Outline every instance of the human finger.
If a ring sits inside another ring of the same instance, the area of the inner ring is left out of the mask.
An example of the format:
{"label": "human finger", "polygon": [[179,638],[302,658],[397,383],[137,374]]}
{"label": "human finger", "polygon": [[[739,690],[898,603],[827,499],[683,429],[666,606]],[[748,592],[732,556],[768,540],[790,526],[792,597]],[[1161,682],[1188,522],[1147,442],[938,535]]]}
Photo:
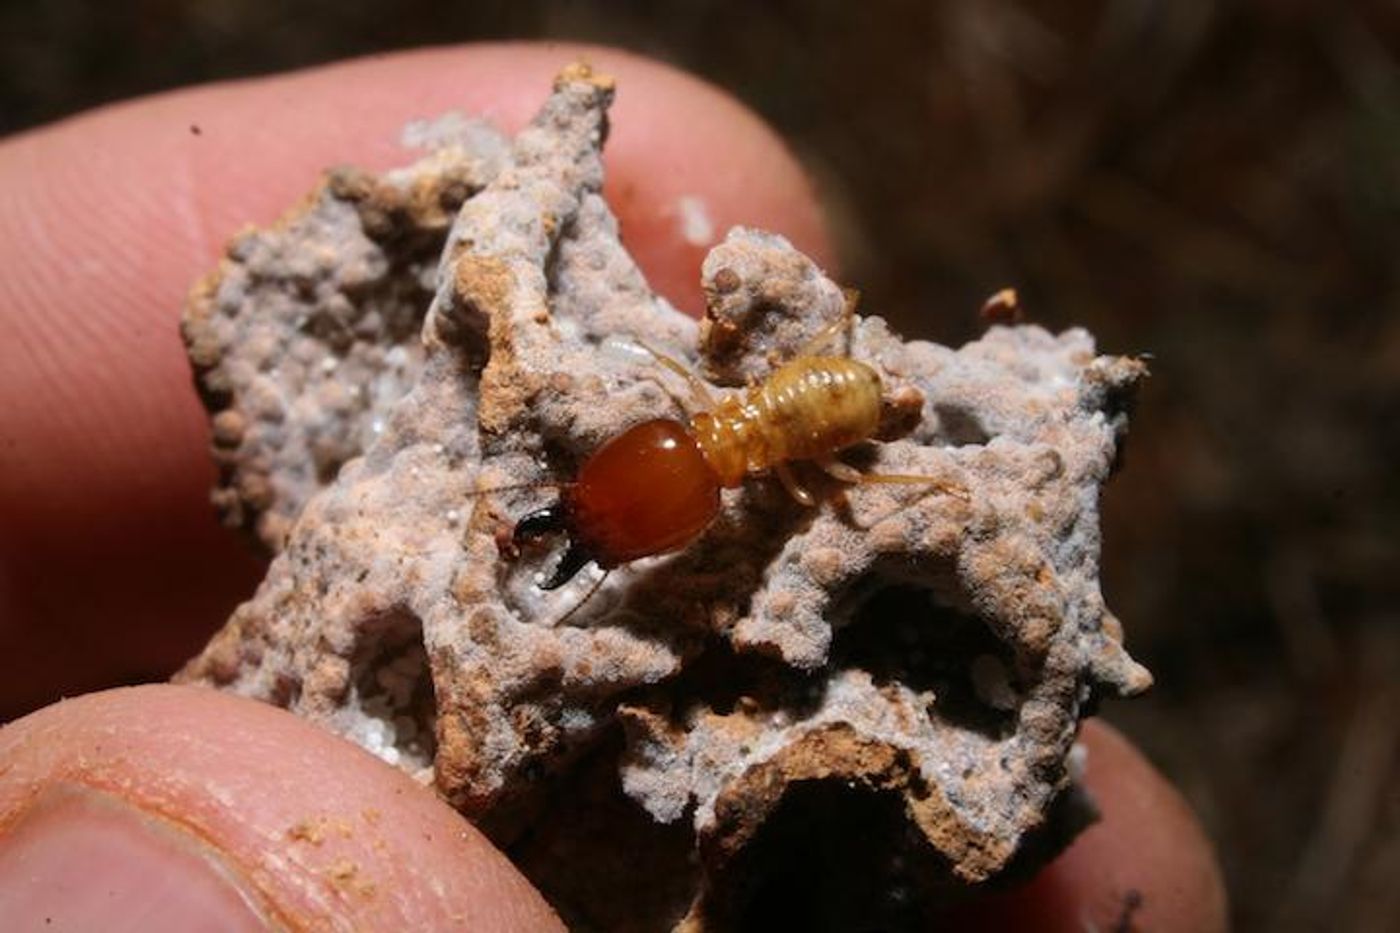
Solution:
{"label": "human finger", "polygon": [[159,685],[109,691],[60,702],[0,729],[0,925],[7,929],[191,930],[341,929],[526,931],[563,929],[546,902],[480,833],[425,788],[358,748],[277,708],[201,688]]}
{"label": "human finger", "polygon": [[1096,719],[1085,722],[1080,738],[1087,752],[1084,780],[1102,816],[1027,885],[979,904],[963,921],[971,928],[1076,933],[1086,930],[1194,931],[1198,933],[1220,933],[1229,927],[1224,884],[1215,855],[1196,818],[1174,787],[1118,731]]}

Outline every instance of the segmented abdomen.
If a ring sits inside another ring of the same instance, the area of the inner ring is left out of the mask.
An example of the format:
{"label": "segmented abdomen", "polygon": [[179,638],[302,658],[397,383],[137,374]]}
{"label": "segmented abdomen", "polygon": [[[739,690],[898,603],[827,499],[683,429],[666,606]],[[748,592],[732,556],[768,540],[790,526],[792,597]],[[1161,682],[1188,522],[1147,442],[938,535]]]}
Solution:
{"label": "segmented abdomen", "polygon": [[746,401],[758,423],[760,433],[766,437],[769,450],[769,465],[786,460],[821,458],[872,436],[877,428],[880,414],[881,382],[875,371],[865,364],[843,357],[808,357],[795,360],[783,366],[761,385],[749,391]]}
{"label": "segmented abdomen", "polygon": [[882,389],[879,375],[866,364],[843,357],[800,357],[777,369],[765,382],[748,390],[743,396],[726,398],[714,411],[695,417],[696,438],[725,486],[737,485],[746,473],[766,470],[783,461],[824,458],[873,435],[879,423]]}

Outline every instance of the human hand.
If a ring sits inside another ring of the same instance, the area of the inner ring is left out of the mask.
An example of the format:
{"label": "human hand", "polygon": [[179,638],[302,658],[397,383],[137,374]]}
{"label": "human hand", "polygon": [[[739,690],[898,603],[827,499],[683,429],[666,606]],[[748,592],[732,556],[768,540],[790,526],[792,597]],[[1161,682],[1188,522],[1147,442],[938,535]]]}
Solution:
{"label": "human hand", "polygon": [[[16,711],[121,680],[164,676],[199,647],[239,598],[251,592],[262,569],[212,517],[206,427],[176,330],[177,310],[190,283],[213,264],[226,237],[246,222],[267,223],[313,184],[323,166],[348,162],[379,171],[409,159],[397,141],[404,122],[454,109],[486,114],[512,132],[528,118],[556,68],[582,54],[619,80],[606,190],[628,245],[656,287],[687,311],[699,312],[699,247],[685,240],[673,207],[684,194],[702,197],[717,231],[739,222],[781,231],[816,260],[831,265],[828,234],[803,174],[769,129],[730,99],[684,74],[620,53],[556,45],[494,45],[397,55],[268,79],[193,89],[101,110],[0,143],[0,236],[5,274],[0,277],[0,399],[0,646],[13,665],[0,690],[0,710]],[[470,825],[412,782],[364,752],[277,709],[194,688],[148,687],[96,694],[54,705],[0,731],[0,918],[101,921],[103,928],[187,929],[192,922],[400,928],[534,929],[557,925],[541,898]],[[1124,741],[1090,723],[1088,781],[1107,816],[1029,886],[984,908],[1037,929],[1112,928],[1137,890],[1139,929],[1224,929],[1224,898],[1211,852],[1176,794]]]}

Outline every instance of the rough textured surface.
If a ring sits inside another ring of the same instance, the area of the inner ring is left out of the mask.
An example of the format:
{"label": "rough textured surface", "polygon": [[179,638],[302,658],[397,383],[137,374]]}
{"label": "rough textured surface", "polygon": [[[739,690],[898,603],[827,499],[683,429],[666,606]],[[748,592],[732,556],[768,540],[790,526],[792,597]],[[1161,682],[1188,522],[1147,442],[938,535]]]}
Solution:
{"label": "rough textured surface", "polygon": [[509,144],[486,124],[447,116],[433,125],[411,127],[404,140],[432,151],[411,167],[378,178],[350,168],[333,170],[300,208],[271,229],[244,231],[229,246],[227,259],[192,293],[182,328],[202,394],[213,416],[214,456],[221,469],[221,484],[213,499],[227,523],[254,531],[264,548],[280,550],[290,525],[312,494],[336,475],[339,467],[368,448],[383,429],[383,417],[416,381],[424,357],[418,336],[445,236],[459,205],[497,175]]}
{"label": "rough textured surface", "polygon": [[[636,335],[684,360],[699,346],[699,369],[722,387],[761,377],[842,311],[843,291],[778,236],[737,229],[704,263],[710,317],[699,328],[651,293],[621,243],[599,189],[610,82],[574,67],[510,150],[447,148],[405,174],[321,189],[308,209],[276,230],[236,240],[230,263],[193,297],[185,331],[215,416],[216,448],[230,482],[216,495],[231,516],[282,549],[261,588],[180,677],[276,702],[335,729],[421,776],[497,837],[576,924],[614,929],[736,922],[757,902],[793,806],[823,814],[865,804],[822,795],[824,786],[877,800],[890,838],[880,851],[908,852],[920,869],[905,871],[922,896],[997,878],[1046,822],[1071,782],[1065,766],[1077,724],[1098,695],[1140,692],[1151,677],[1127,655],[1098,589],[1098,491],[1112,467],[1139,361],[1096,356],[1088,333],[997,327],[961,350],[897,339],[877,317],[857,320],[848,351],[880,370],[907,436],[849,451],[847,462],[879,471],[928,474],[967,488],[967,500],[910,485],[850,488],[810,475],[820,505],[805,510],[764,477],[726,495],[721,518],[687,550],[616,570],[589,603],[560,623],[596,580],[587,574],[549,594],[536,584],[551,555],[508,548],[511,520],[548,499],[549,491],[503,485],[566,479],[598,444],[641,418],[684,415],[685,387],[627,340]],[[467,198],[449,231],[434,285],[422,257],[442,214],[444,176]],[[334,320],[362,324],[324,365],[338,328],[308,329],[306,307],[335,307]],[[656,878],[608,858],[619,837],[596,822],[600,811],[646,859]],[[376,299],[344,303],[345,281],[373,268]],[[407,339],[412,303],[432,286],[420,342]],[[376,240],[365,232],[385,223],[400,234]]]}

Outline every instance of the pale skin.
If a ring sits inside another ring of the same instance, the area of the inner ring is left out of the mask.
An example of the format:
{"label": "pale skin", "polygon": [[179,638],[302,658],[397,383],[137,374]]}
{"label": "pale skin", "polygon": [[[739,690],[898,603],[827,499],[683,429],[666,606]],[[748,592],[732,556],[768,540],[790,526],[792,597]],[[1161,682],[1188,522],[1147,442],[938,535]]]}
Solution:
{"label": "pale skin", "polygon": [[[670,205],[683,196],[701,196],[717,230],[738,222],[781,231],[830,269],[834,261],[821,214],[799,166],[769,128],[723,93],[672,69],[619,53],[554,44],[443,49],[345,64],[269,79],[198,88],[106,108],[0,143],[0,585],[0,653],[11,667],[0,683],[0,708],[14,714],[113,683],[168,674],[255,584],[262,567],[211,516],[205,427],[174,327],[183,292],[214,261],[226,236],[247,222],[266,223],[308,188],[325,165],[350,162],[380,170],[406,160],[397,132],[404,122],[452,109],[489,112],[509,130],[526,120],[558,67],[581,54],[620,80],[608,153],[608,193],[629,244],[655,286],[688,312],[699,312],[698,265],[703,250],[685,241]],[[387,928],[559,929],[544,900],[479,833],[424,790],[362,751],[273,708],[193,688],[155,687],[94,693],[47,707],[0,730],[0,912],[33,908],[44,892],[15,886],[16,870],[58,850],[72,874],[55,903],[75,911],[99,884],[109,928],[121,928],[111,903],[140,906],[155,878],[219,866],[181,889],[194,916],[227,916],[230,923]],[[1089,751],[1087,779],[1106,817],[1027,887],[988,906],[1000,929],[1111,929],[1136,891],[1135,929],[1224,930],[1224,894],[1211,850],[1179,795],[1117,734],[1091,722],[1082,734]],[[127,841],[151,837],[142,857],[171,870],[131,872]]]}

